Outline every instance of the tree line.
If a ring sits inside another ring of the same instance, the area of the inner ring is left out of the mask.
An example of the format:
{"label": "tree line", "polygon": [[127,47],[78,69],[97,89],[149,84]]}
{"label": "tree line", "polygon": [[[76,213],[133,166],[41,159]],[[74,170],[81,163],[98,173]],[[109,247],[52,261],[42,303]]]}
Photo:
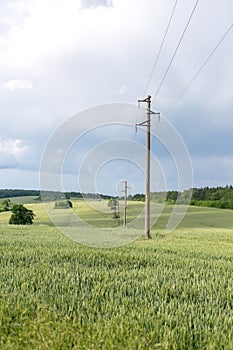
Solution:
{"label": "tree line", "polygon": [[232,185],[228,185],[224,187],[218,187],[212,188],[208,187],[208,186],[200,189],[196,188],[193,189],[191,202],[189,203],[192,205],[204,206],[209,207],[213,207],[225,209],[233,209],[233,187]]}
{"label": "tree line", "polygon": [[38,196],[40,195],[40,191],[38,190],[33,190],[15,189],[0,189],[0,198],[10,198],[14,197],[29,196]]}
{"label": "tree line", "polygon": [[[171,191],[157,192],[151,192],[151,200],[159,203],[176,204],[188,204],[190,201],[190,205],[204,206],[209,207],[213,207],[225,209],[233,209],[233,185],[228,185],[224,187],[219,186],[217,187],[210,187],[194,188],[180,192],[175,190]],[[132,198],[133,201],[145,201],[145,194],[141,193],[136,193]],[[189,199],[191,194],[191,200]]]}
{"label": "tree line", "polygon": [[53,200],[66,199],[75,198],[80,199],[84,198],[95,199],[110,199],[111,197],[112,196],[102,194],[90,193],[84,193],[72,191],[61,193],[63,192],[55,191],[42,191],[38,190],[12,189],[0,189],[0,199],[7,198],[17,197],[30,196],[35,196],[39,200],[43,199],[44,200]]}

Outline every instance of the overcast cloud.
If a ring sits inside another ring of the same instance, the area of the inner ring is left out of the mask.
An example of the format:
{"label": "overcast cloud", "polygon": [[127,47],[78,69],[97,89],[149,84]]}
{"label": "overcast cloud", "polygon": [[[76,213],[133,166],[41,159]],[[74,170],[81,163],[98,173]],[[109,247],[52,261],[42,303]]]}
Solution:
{"label": "overcast cloud", "polygon": [[[51,135],[71,116],[93,106],[108,103],[119,102],[137,104],[137,99],[147,97],[143,95],[175,1],[171,0],[156,1],[152,0],[80,0],[1,0],[0,5],[0,90],[1,118],[0,141],[0,188],[39,188],[39,171],[42,154]],[[233,100],[232,96],[233,76],[233,28],[229,33],[208,63],[187,91],[177,103],[173,105],[177,98],[197,72],[233,21],[233,2],[229,0],[206,0],[199,2],[190,24],[167,76],[157,97],[153,102],[152,109],[158,111],[173,124],[184,140],[191,156],[194,173],[194,186],[211,186],[232,184],[233,162],[232,148],[233,120]],[[150,85],[146,93],[154,96],[196,0],[178,1],[178,2],[168,35]],[[162,151],[157,153],[154,146],[155,154],[159,161],[167,163],[164,169],[169,188],[177,187],[176,182],[177,175],[172,176],[174,165],[169,169],[169,162]],[[77,174],[70,155],[70,166],[66,163],[67,173],[66,189],[77,190],[76,181]],[[73,152],[76,162],[88,147],[84,143],[73,146]],[[112,186],[105,176],[111,167],[105,167],[103,181],[106,185],[106,192],[112,192]],[[143,184],[139,180],[134,186],[135,192],[143,190]],[[96,144],[104,141],[106,137],[96,133]],[[126,178],[127,172],[123,165],[121,178]],[[126,133],[127,138],[134,137],[132,132]],[[88,142],[93,146],[93,136]],[[102,189],[101,178],[98,186]]]}

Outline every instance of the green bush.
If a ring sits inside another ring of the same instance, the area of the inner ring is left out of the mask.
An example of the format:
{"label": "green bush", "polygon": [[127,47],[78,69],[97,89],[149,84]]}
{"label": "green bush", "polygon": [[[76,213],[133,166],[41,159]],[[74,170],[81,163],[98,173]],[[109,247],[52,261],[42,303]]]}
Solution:
{"label": "green bush", "polygon": [[33,223],[33,218],[34,220],[35,215],[32,210],[30,210],[25,207],[21,204],[14,204],[11,210],[12,212],[12,214],[9,220],[9,224],[24,225],[29,225]]}
{"label": "green bush", "polygon": [[60,201],[55,201],[54,208],[55,209],[65,209],[72,208],[73,206],[71,201],[69,200],[62,200]]}
{"label": "green bush", "polygon": [[10,211],[12,207],[12,203],[11,203],[10,199],[2,199],[4,200],[0,201],[0,212],[9,211]]}

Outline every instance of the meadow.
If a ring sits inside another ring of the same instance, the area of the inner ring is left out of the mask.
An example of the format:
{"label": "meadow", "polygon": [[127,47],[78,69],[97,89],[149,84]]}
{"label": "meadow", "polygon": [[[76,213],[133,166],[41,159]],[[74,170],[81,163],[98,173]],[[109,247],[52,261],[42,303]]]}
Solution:
{"label": "meadow", "polygon": [[[10,213],[0,213],[0,220],[0,349],[7,349],[133,349],[233,349],[233,211],[198,207],[190,207],[180,226],[173,233],[166,234],[165,225],[173,207],[165,206],[162,214],[152,231],[152,240],[146,241],[142,236],[134,242],[125,246],[108,249],[88,247],[72,241],[62,234],[59,229],[53,226],[43,208],[42,203],[34,203],[31,199],[27,206],[36,213],[35,223],[31,226],[7,225]],[[78,201],[73,205],[83,220],[101,228],[108,223],[113,226],[117,224],[112,218],[112,213],[108,210],[103,214],[88,208],[84,202]],[[128,210],[129,219],[141,211],[143,203],[132,203]]]}

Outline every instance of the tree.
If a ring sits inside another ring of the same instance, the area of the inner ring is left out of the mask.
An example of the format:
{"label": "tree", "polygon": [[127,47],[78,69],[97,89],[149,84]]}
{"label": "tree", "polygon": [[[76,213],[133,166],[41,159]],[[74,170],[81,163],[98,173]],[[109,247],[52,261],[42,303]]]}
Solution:
{"label": "tree", "polygon": [[6,211],[10,211],[12,207],[12,203],[11,203],[10,199],[2,199],[4,200],[0,201],[0,212]]}
{"label": "tree", "polygon": [[34,220],[35,215],[32,210],[30,210],[22,205],[23,204],[14,204],[11,210],[12,212],[12,214],[9,220],[9,224],[24,225],[29,225],[33,223],[33,218]]}
{"label": "tree", "polygon": [[140,194],[138,193],[134,195],[132,199],[134,201],[143,201],[144,203],[145,199],[145,194]]}

